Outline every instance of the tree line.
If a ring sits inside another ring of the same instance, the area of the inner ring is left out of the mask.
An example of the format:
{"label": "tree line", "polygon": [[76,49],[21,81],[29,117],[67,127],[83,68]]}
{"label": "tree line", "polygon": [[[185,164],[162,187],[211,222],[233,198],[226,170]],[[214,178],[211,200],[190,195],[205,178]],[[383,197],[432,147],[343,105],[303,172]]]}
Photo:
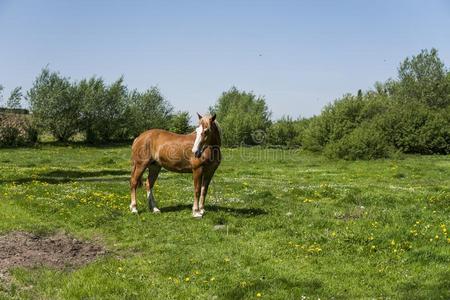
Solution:
{"label": "tree line", "polygon": [[[241,91],[234,87],[223,93],[209,111],[216,114],[223,133],[224,146],[258,145],[284,147],[301,147],[307,150],[321,152],[331,158],[356,159],[369,159],[387,157],[399,153],[450,154],[450,73],[439,57],[436,49],[422,50],[418,55],[406,59],[399,65],[397,78],[375,83],[373,89],[345,95],[324,107],[320,114],[311,118],[292,118],[286,115],[272,122],[270,110],[264,97],[256,96],[253,92]],[[149,128],[163,128],[179,133],[191,132],[190,115],[186,112],[174,112],[174,108],[154,86],[143,92],[128,89],[122,77],[108,85],[102,78],[94,77],[76,82],[44,68],[25,97],[31,111],[31,121],[26,123],[35,130],[28,130],[35,139],[35,131],[51,133],[58,141],[68,141],[76,135],[82,135],[87,143],[99,143],[131,139]],[[22,95],[22,88],[15,88],[6,102],[8,107],[19,108]],[[0,126],[0,145],[3,131],[5,126]]]}

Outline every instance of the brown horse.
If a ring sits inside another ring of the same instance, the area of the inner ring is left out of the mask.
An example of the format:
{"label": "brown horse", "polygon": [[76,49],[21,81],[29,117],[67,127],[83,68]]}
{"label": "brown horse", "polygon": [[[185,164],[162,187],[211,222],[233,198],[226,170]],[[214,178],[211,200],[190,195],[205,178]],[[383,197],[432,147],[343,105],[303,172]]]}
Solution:
{"label": "brown horse", "polygon": [[134,140],[132,147],[132,168],[130,184],[131,186],[131,200],[130,209],[132,213],[137,213],[136,191],[142,175],[148,167],[149,173],[146,183],[147,197],[149,209],[155,213],[161,212],[156,206],[152,190],[159,173],[162,167],[170,171],[181,173],[192,173],[194,184],[194,201],[192,211],[194,217],[201,218],[205,212],[204,203],[210,182],[221,161],[221,151],[220,153],[221,140],[220,129],[216,121],[216,115],[203,117],[197,113],[199,118],[199,124],[195,131],[190,134],[184,135],[177,134],[159,129],[152,129],[143,133]]}

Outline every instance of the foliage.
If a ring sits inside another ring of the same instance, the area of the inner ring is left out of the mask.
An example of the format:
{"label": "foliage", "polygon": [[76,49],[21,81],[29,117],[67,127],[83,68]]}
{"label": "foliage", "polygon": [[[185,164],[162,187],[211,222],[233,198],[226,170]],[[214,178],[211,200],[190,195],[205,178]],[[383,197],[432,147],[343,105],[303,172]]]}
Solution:
{"label": "foliage", "polygon": [[410,58],[406,58],[400,65],[398,72],[399,79],[396,92],[398,99],[404,102],[420,102],[431,108],[444,108],[450,104],[450,83],[447,71],[443,63],[438,56],[437,50],[433,48],[429,51],[424,49],[417,55]]}
{"label": "foliage", "polygon": [[325,107],[320,115],[312,119],[304,135],[304,145],[307,150],[320,151],[325,150],[325,154],[334,158],[357,159],[367,159],[379,157],[384,157],[389,153],[400,151],[405,153],[436,154],[450,154],[450,125],[448,116],[450,107],[450,74],[439,58],[436,49],[430,51],[424,50],[418,55],[404,60],[400,65],[399,69],[398,80],[389,80],[383,83],[376,82],[374,90],[365,92],[358,91],[357,96],[347,95]]}
{"label": "foliage", "polygon": [[39,129],[50,131],[59,141],[66,141],[78,131],[80,124],[80,117],[81,99],[76,85],[70,83],[68,78],[61,76],[57,73],[45,68],[34,82],[32,87],[28,92],[28,98],[35,121]]}
{"label": "foliage", "polygon": [[17,87],[12,90],[7,102],[6,106],[9,108],[14,109],[20,109],[21,107],[21,100],[23,95],[22,94],[22,87],[18,86],[20,87]]}
{"label": "foliage", "polygon": [[37,142],[37,132],[32,123],[28,115],[9,113],[0,113],[0,147],[9,146],[7,147],[16,146],[20,146],[29,145],[33,144]]}
{"label": "foliage", "polygon": [[210,108],[211,112],[217,114],[217,118],[223,130],[223,143],[228,146],[249,145],[255,145],[263,142],[262,137],[271,124],[270,117],[270,113],[263,97],[258,97],[251,92],[240,91],[233,86],[231,89],[223,93],[214,106]]}
{"label": "foliage", "polygon": [[172,116],[173,109],[169,102],[164,98],[157,87],[153,87],[142,93],[135,90],[131,92],[129,96],[128,95],[129,102],[126,114],[126,122],[128,127],[129,135],[133,137],[137,136],[142,132],[149,129],[156,128],[168,129],[170,126],[170,119]]}
{"label": "foliage", "polygon": [[[84,79],[79,82],[72,82],[67,78],[61,76],[57,73],[44,69],[35,81],[33,86],[28,93],[28,97],[33,115],[40,130],[49,132],[61,141],[67,141],[76,133],[85,133],[86,141],[91,143],[108,142],[114,140],[130,139],[151,128],[170,128],[173,107],[166,101],[157,88],[153,87],[143,93],[136,91],[128,92],[127,88],[122,77],[109,85],[101,78],[93,77],[89,79]],[[178,130],[187,130],[181,116],[174,116],[175,126],[181,126]]]}
{"label": "foliage", "polygon": [[77,87],[82,101],[82,127],[86,133],[86,138],[88,142],[105,142],[122,137],[127,130],[124,115],[127,103],[126,104],[127,89],[123,82],[123,78],[121,77],[110,85],[108,87],[101,78],[92,78],[89,80],[82,80]]}
{"label": "foliage", "polygon": [[3,100],[3,94],[4,86],[0,84],[0,104]]}
{"label": "foliage", "polygon": [[415,102],[417,103],[394,103],[386,113],[378,119],[383,131],[391,144],[397,149],[405,153],[436,154],[443,154],[450,153],[450,124],[448,114],[450,106],[445,110],[436,111],[428,107],[424,104]]}
{"label": "foliage", "polygon": [[371,159],[386,158],[391,154],[392,150],[383,132],[372,123],[364,123],[360,126],[355,128],[354,130],[347,134],[342,138],[327,144],[324,150],[325,155],[330,158],[339,158],[349,160],[364,159],[366,160]]}
{"label": "foliage", "polygon": [[173,132],[181,134],[185,134],[190,132],[194,130],[193,126],[190,125],[190,116],[188,112],[178,112],[178,113],[171,115],[169,122],[169,130]]}
{"label": "foliage", "polygon": [[309,121],[308,119],[300,119],[294,120],[288,116],[283,116],[283,117],[271,124],[271,125],[267,131],[267,138],[266,142],[270,145],[278,145],[291,147],[296,146],[302,146],[303,142],[303,138],[304,132],[308,125]]}

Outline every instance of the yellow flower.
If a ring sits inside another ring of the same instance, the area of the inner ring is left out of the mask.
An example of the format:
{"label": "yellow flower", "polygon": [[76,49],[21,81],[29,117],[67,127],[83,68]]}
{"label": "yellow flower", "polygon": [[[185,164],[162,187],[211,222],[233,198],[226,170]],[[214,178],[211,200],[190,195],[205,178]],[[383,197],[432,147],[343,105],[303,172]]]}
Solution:
{"label": "yellow flower", "polygon": [[262,296],[261,293],[258,292],[256,295],[256,297],[261,297]]}
{"label": "yellow flower", "polygon": [[435,235],[435,240],[438,240],[439,238],[439,236],[437,235]]}
{"label": "yellow flower", "polygon": [[189,276],[188,278],[187,276],[185,279],[185,282],[189,282],[190,280]]}
{"label": "yellow flower", "polygon": [[224,260],[225,262],[229,262],[231,260],[227,257],[225,257]]}

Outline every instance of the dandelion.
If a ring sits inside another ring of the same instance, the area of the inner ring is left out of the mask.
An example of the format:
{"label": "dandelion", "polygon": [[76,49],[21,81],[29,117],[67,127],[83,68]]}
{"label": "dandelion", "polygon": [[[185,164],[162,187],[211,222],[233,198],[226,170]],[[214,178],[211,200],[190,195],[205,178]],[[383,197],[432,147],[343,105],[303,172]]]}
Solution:
{"label": "dandelion", "polygon": [[187,276],[185,279],[185,282],[189,282],[190,280],[189,276],[188,278]]}
{"label": "dandelion", "polygon": [[262,296],[262,294],[258,292],[256,295],[257,298],[258,296],[258,298]]}
{"label": "dandelion", "polygon": [[215,281],[215,277],[211,277],[210,280],[211,281]]}
{"label": "dandelion", "polygon": [[435,240],[439,240],[439,236],[437,235],[435,235]]}

